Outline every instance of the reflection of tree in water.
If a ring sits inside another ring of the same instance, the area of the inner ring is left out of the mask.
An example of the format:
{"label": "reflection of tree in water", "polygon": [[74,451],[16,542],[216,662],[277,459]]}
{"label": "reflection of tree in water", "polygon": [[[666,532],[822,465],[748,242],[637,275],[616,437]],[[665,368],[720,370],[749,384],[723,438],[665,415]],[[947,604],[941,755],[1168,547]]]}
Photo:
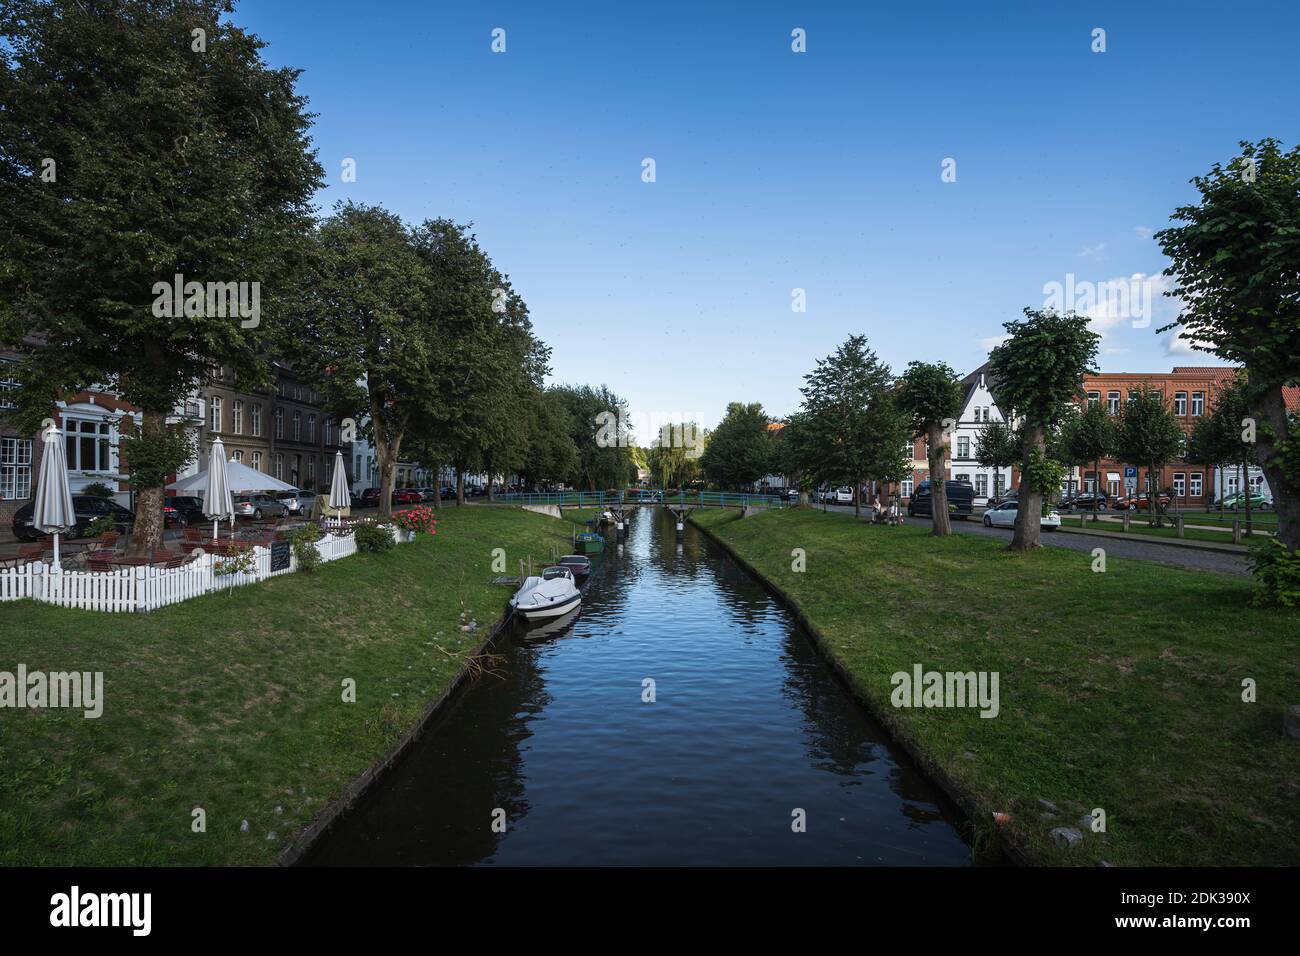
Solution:
{"label": "reflection of tree in water", "polygon": [[792,619],[783,643],[787,667],[781,694],[798,705],[804,716],[802,724],[809,759],[818,766],[845,777],[856,777],[875,769],[888,771],[889,788],[902,799],[901,813],[914,823],[922,824],[943,820],[959,820],[960,812],[950,805],[935,806],[935,786],[923,777],[908,757],[892,740],[888,734],[840,684],[839,680],[802,630]]}
{"label": "reflection of tree in water", "polygon": [[500,835],[492,829],[494,808],[505,809],[507,834],[528,812],[520,749],[531,734],[529,722],[551,702],[537,664],[537,649],[515,645],[513,637],[504,635],[497,649],[506,659],[494,676],[483,676],[454,705],[330,837],[310,864],[464,865],[484,861],[495,855]]}

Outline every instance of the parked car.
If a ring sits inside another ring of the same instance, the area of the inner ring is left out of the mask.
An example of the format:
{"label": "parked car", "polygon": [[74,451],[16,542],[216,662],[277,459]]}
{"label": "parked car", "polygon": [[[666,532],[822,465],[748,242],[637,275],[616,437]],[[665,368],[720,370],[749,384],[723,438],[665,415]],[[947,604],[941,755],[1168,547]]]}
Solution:
{"label": "parked car", "polygon": [[380,490],[376,487],[369,487],[362,490],[359,500],[359,505],[363,507],[373,507],[378,505],[380,496]]}
{"label": "parked car", "polygon": [[[1116,499],[1114,505],[1117,510],[1127,510],[1131,511],[1142,510],[1149,510],[1150,506],[1147,493],[1127,495]],[[1168,494],[1162,493],[1158,496],[1159,506],[1166,509],[1172,500]]]}
{"label": "parked car", "polygon": [[233,496],[236,517],[246,517],[255,520],[262,520],[266,518],[278,518],[288,514],[288,508],[284,503],[267,493],[242,493]]}
{"label": "parked car", "polygon": [[786,491],[786,498],[790,501],[797,501],[800,493],[798,488],[791,488]]}
{"label": "parked car", "polygon": [[298,515],[302,513],[304,500],[307,496],[301,491],[297,489],[292,489],[268,493],[272,497],[281,502],[289,514]]}
{"label": "parked car", "polygon": [[[1226,510],[1244,510],[1247,503],[1245,493],[1239,492],[1224,497],[1217,507]],[[1249,505],[1251,509],[1267,510],[1272,506],[1272,502],[1259,493],[1250,493],[1249,498]]]}
{"label": "parked car", "polygon": [[1014,489],[995,495],[988,497],[986,507],[993,508],[1008,501],[1014,501],[1018,500],[1018,489]]}
{"label": "parked car", "polygon": [[1098,493],[1085,491],[1068,497],[1062,500],[1059,507],[1063,510],[1072,511],[1090,511],[1094,509],[1094,501],[1096,510],[1102,511],[1106,510],[1110,502],[1109,495],[1104,492]]}
{"label": "parked car", "polygon": [[[122,533],[128,533],[133,529],[135,518],[134,513],[111,499],[93,495],[73,494],[72,498],[76,523],[70,537],[83,537],[92,522],[106,515],[112,516],[117,530]],[[13,535],[20,540],[31,541],[44,537],[45,533],[37,530],[33,523],[34,502],[23,506],[15,512],[12,523]]]}
{"label": "parked car", "polygon": [[[949,512],[953,516],[963,520],[973,512],[974,487],[969,481],[955,480],[945,480],[945,489]],[[932,501],[931,482],[927,479],[917,486],[908,504],[908,515],[913,517],[919,515],[932,515]]]}
{"label": "parked car", "polygon": [[[983,516],[983,523],[985,527],[993,527],[1010,528],[1014,527],[1018,511],[1018,500],[1011,500],[1004,502],[993,508],[986,510]],[[1056,531],[1060,526],[1060,517],[1057,511],[1051,510],[1041,518],[1040,527],[1046,531]]]}
{"label": "parked car", "polygon": [[407,488],[403,489],[395,489],[392,495],[392,504],[417,504],[424,500],[421,492],[416,489]]}
{"label": "parked car", "polygon": [[165,496],[164,501],[165,514],[170,509],[175,524],[183,526],[203,521],[203,501],[200,496]]}
{"label": "parked car", "polygon": [[831,503],[846,504],[852,504],[853,500],[853,490],[849,487],[841,487],[835,490]]}
{"label": "parked car", "polygon": [[414,489],[421,494],[421,501],[434,501],[437,496],[437,494],[433,488],[429,487]]}

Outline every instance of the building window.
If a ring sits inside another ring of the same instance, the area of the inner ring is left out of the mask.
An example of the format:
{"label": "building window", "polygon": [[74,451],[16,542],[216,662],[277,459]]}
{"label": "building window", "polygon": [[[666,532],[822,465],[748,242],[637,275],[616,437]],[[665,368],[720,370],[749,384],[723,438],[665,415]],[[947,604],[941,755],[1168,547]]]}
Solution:
{"label": "building window", "polygon": [[1182,391],[1175,392],[1174,403],[1174,414],[1179,417],[1187,416],[1187,393]]}
{"label": "building window", "polygon": [[251,432],[254,437],[261,437],[261,404],[253,404],[250,409],[250,420]]}
{"label": "building window", "polygon": [[308,458],[307,463],[307,489],[311,490],[315,490],[316,458],[313,456]]}
{"label": "building window", "polygon": [[243,460],[243,450],[235,450],[232,455],[232,460],[241,464]]}
{"label": "building window", "polygon": [[65,422],[65,451],[69,470],[110,472],[110,427],[108,423],[85,420],[70,419]]}
{"label": "building window", "polygon": [[361,456],[356,454],[354,464],[354,470],[353,475],[360,476],[362,472]]}
{"label": "building window", "polygon": [[301,437],[301,416],[300,412],[296,411],[293,414],[293,430],[292,432],[294,441],[300,441]]}
{"label": "building window", "polygon": [[904,497],[911,497],[914,490],[914,478],[906,478],[901,484],[901,495]]}
{"label": "building window", "polygon": [[284,457],[283,453],[276,453],[274,461],[274,477],[278,480],[283,480],[283,475]]}
{"label": "building window", "polygon": [[1182,498],[1186,497],[1186,473],[1176,472],[1173,475],[1173,490],[1175,498]]}
{"label": "building window", "polygon": [[278,407],[275,410],[275,438],[280,439],[284,438],[284,421],[283,410]]}
{"label": "building window", "polygon": [[995,496],[1002,495],[1004,479],[1001,472],[995,472],[993,478],[993,492]]}
{"label": "building window", "polygon": [[243,401],[237,399],[232,402],[232,429],[234,434],[243,434]]}
{"label": "building window", "polygon": [[987,474],[981,473],[975,476],[975,493],[977,497],[987,497],[988,479]]}
{"label": "building window", "polygon": [[1203,477],[1202,473],[1191,473],[1190,478],[1190,496],[1194,498],[1198,498],[1202,496],[1203,492]]}
{"label": "building window", "polygon": [[212,396],[210,406],[210,429],[214,432],[220,432],[222,428],[222,399],[216,396]]}
{"label": "building window", "polygon": [[261,471],[261,459],[262,455],[260,451],[255,451],[251,453],[251,466],[254,470]]}
{"label": "building window", "polygon": [[1128,396],[1127,400],[1130,405],[1136,402],[1138,398],[1138,391],[1131,388],[1128,392]]}
{"label": "building window", "polygon": [[324,444],[329,445],[333,444],[333,419],[326,417],[323,423],[324,439]]}
{"label": "building window", "polygon": [[293,465],[290,474],[290,481],[295,487],[299,487],[299,483],[302,472],[302,455],[293,455]]}
{"label": "building window", "polygon": [[1107,394],[1107,405],[1109,414],[1114,415],[1119,415],[1120,393],[1118,390],[1110,390]]}
{"label": "building window", "polygon": [[0,442],[0,499],[9,500],[24,500],[31,496],[33,442],[29,439],[13,438],[2,438]]}
{"label": "building window", "polygon": [[970,457],[970,438],[967,436],[959,436],[957,440],[957,457],[960,459],[966,459]]}
{"label": "building window", "polygon": [[16,397],[20,386],[16,375],[17,363],[9,360],[0,361],[0,409],[16,409]]}
{"label": "building window", "polygon": [[1087,394],[1088,405],[1095,405],[1100,403],[1100,391],[1089,391]]}
{"label": "building window", "polygon": [[315,436],[316,416],[312,414],[307,417],[307,442],[315,442]]}
{"label": "building window", "polygon": [[1205,397],[1204,392],[1198,391],[1192,392],[1192,402],[1191,413],[1193,417],[1198,417],[1204,414]]}

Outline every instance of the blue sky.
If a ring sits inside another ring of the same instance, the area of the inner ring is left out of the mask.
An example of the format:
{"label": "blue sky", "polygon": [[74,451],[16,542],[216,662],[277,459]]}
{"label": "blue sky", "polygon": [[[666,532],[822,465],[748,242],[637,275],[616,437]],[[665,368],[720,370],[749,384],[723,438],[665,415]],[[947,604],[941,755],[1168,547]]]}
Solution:
{"label": "blue sky", "polygon": [[[242,0],[234,18],[269,42],[268,61],[304,69],[300,85],[318,116],[314,139],[331,182],[319,198],[381,203],[412,222],[439,215],[474,223],[479,239],[529,303],[536,331],[553,348],[554,381],[608,383],[642,415],[693,414],[711,426],[730,400],[761,401],[775,415],[796,409],[803,374],[851,333],[860,333],[897,370],[913,359],[944,360],[963,373],[982,363],[1003,322],[1044,303],[1044,284],[1158,274],[1166,262],[1149,234],[1195,194],[1187,180],[1235,154],[1238,140],[1273,135],[1289,147],[1299,138],[1300,6],[1266,2],[1239,9],[1211,3],[761,3],[538,4]],[[1130,317],[1098,311],[1105,371],[1157,371],[1213,359],[1169,352],[1168,336],[1154,332],[1174,306],[1157,298],[1153,322],[1136,329]],[[791,30],[806,29],[807,53],[791,52]],[[345,157],[357,162],[357,182],[340,182]],[[496,27],[506,29],[506,53],[489,48]],[[657,182],[641,182],[645,157],[655,159]],[[944,159],[956,160],[956,182],[940,181]],[[806,290],[806,313],[791,311],[795,288]],[[1106,53],[1090,50],[1097,27],[1106,30]]]}

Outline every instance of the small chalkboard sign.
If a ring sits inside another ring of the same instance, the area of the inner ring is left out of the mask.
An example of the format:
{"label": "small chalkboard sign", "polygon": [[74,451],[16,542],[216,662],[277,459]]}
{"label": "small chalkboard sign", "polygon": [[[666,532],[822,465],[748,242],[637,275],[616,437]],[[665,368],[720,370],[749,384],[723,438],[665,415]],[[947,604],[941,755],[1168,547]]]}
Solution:
{"label": "small chalkboard sign", "polygon": [[278,540],[271,542],[270,572],[289,569],[290,565],[290,557],[291,545],[289,541]]}

